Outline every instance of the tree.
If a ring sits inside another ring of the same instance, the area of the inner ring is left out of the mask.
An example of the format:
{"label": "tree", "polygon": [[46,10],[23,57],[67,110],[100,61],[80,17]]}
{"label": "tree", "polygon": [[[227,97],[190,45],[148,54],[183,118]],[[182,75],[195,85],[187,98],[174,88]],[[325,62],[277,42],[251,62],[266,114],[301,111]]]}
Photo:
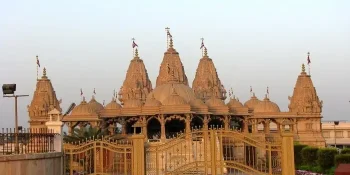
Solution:
{"label": "tree", "polygon": [[100,128],[96,127],[82,127],[80,128],[74,128],[72,135],[68,135],[67,133],[64,133],[64,137],[63,138],[64,142],[72,143],[75,142],[84,141],[88,139],[93,139],[102,138],[102,136],[106,135],[106,133],[102,132]]}

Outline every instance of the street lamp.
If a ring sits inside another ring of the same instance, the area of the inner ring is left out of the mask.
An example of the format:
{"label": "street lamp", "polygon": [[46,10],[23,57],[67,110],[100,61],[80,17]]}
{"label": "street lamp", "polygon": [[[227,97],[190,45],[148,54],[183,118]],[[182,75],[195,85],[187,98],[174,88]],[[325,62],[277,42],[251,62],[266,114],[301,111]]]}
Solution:
{"label": "street lamp", "polygon": [[334,121],[334,138],[335,144],[335,148],[337,148],[336,141],[336,126],[339,125],[339,121]]}
{"label": "street lamp", "polygon": [[28,96],[30,95],[15,95],[16,88],[16,84],[3,84],[2,88],[3,92],[3,97],[6,97],[11,98],[11,97],[15,98],[15,153],[18,154],[19,152],[18,134],[19,127],[18,126],[18,117],[17,102],[17,98],[19,97],[23,97]]}

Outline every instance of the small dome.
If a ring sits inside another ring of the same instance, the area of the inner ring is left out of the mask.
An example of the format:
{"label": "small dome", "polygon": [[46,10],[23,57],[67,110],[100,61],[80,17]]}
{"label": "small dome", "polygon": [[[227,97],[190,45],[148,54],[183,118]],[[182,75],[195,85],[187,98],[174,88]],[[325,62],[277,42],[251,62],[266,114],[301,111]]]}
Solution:
{"label": "small dome", "polygon": [[206,104],[210,107],[212,107],[225,106],[225,105],[224,101],[217,98],[213,96],[211,96],[213,97],[209,99],[204,103]]}
{"label": "small dome", "polygon": [[124,102],[124,107],[130,107],[128,108],[132,107],[130,108],[141,107],[142,106],[142,102],[140,100],[134,99],[129,99],[125,101]]}
{"label": "small dome", "polygon": [[160,102],[157,100],[155,98],[152,92],[151,97],[152,98],[147,98],[147,99],[144,106],[149,106],[147,107],[154,106],[161,106],[162,105],[161,102]]}
{"label": "small dome", "polygon": [[182,97],[177,94],[174,88],[172,88],[173,90],[172,94],[166,98],[163,102],[164,107],[165,106],[176,105],[183,105],[187,104],[186,100]]}
{"label": "small dome", "polygon": [[105,109],[120,109],[121,107],[121,105],[117,103],[115,99],[113,98],[111,102],[105,106]]}
{"label": "small dome", "polygon": [[202,100],[198,99],[195,99],[190,102],[191,107],[195,107],[199,108],[204,107],[208,107],[206,105]]}
{"label": "small dome", "polygon": [[94,96],[92,96],[92,98],[89,102],[88,104],[93,111],[98,113],[99,112],[104,109],[103,105],[96,101]]}
{"label": "small dome", "polygon": [[85,101],[85,97],[84,97],[82,102],[72,110],[71,115],[91,115],[94,111],[90,108],[89,104]]}
{"label": "small dome", "polygon": [[[192,100],[196,98],[194,93],[192,89],[188,86],[180,83],[166,83],[168,84],[163,84],[155,88],[152,92],[152,95],[153,93],[155,99],[159,101],[163,104],[164,104],[165,99],[172,95],[172,89],[175,89],[176,93],[186,101],[186,103],[188,103]],[[147,98],[152,98],[150,94],[149,94]]]}
{"label": "small dome", "polygon": [[234,98],[230,99],[229,103],[227,105],[230,109],[239,108],[243,107],[243,105],[238,99],[237,97],[237,100],[234,96]]}
{"label": "small dome", "polygon": [[254,112],[280,112],[280,109],[277,104],[269,100],[270,99],[266,97],[268,96],[265,96],[265,99],[257,104],[254,109]]}
{"label": "small dome", "polygon": [[255,93],[253,93],[253,97],[252,95],[251,99],[244,103],[244,106],[250,108],[250,109],[254,109],[256,105],[260,102],[261,102],[255,95]]}

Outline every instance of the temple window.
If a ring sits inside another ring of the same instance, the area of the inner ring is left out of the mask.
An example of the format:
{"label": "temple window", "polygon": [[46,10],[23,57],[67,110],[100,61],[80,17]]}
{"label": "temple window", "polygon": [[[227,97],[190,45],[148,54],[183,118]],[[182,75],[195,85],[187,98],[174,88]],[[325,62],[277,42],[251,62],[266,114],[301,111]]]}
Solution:
{"label": "temple window", "polygon": [[323,133],[323,137],[326,138],[330,138],[330,132],[328,131],[324,131]]}
{"label": "temple window", "polygon": [[337,138],[343,138],[343,131],[336,131],[335,136]]}

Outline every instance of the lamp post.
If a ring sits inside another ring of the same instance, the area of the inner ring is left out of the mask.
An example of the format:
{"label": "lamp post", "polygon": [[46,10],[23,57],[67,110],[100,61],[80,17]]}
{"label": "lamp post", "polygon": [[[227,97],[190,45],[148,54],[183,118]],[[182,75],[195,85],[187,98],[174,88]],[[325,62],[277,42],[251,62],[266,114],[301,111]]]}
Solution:
{"label": "lamp post", "polygon": [[336,126],[339,125],[339,121],[334,121],[334,138],[335,144],[335,148],[337,148],[336,141]]}
{"label": "lamp post", "polygon": [[18,134],[18,129],[19,131],[18,124],[18,117],[17,102],[18,97],[25,97],[30,95],[15,95],[14,93],[16,90],[16,84],[4,84],[2,87],[3,93],[3,97],[14,98],[15,98],[15,153],[18,154],[19,152]]}

